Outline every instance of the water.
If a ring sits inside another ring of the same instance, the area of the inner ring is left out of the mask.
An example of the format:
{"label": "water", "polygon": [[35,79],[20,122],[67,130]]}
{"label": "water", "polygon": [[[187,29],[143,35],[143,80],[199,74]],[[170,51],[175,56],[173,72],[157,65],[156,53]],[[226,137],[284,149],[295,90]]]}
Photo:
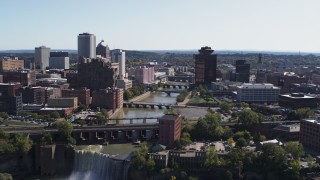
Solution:
{"label": "water", "polygon": [[80,180],[78,179],[87,180],[126,180],[127,178],[129,166],[129,162],[126,161],[113,159],[109,154],[105,154],[98,152],[82,150],[77,150],[75,154],[75,158],[74,169],[68,180]]}
{"label": "water", "polygon": [[[166,109],[158,109],[158,107],[154,108],[156,109],[146,108],[123,108],[111,117],[114,118],[118,118],[116,119],[127,118],[135,118],[154,117],[158,118],[162,116],[163,116]],[[177,103],[176,98],[179,94],[180,93],[171,93],[168,97],[167,93],[161,92],[155,92],[157,93],[153,93],[148,97],[144,99],[139,101],[139,102],[158,103],[162,103],[166,104],[167,103],[173,104]],[[143,122],[142,118],[141,120],[133,120],[132,123],[143,123]],[[148,120],[147,124],[148,123],[154,123],[158,121],[154,120]],[[129,121],[125,121],[122,123],[126,124],[130,123]]]}

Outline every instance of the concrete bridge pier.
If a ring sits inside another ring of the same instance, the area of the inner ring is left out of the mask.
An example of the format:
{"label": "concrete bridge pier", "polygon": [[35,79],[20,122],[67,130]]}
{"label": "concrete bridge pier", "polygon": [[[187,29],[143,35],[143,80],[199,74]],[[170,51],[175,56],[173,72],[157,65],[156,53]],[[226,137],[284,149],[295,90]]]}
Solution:
{"label": "concrete bridge pier", "polygon": [[77,141],[75,142],[80,142],[81,138],[80,139],[81,133],[82,132],[72,132],[72,137]]}
{"label": "concrete bridge pier", "polygon": [[137,140],[138,138],[138,131],[134,130],[132,130],[132,138],[133,140]]}
{"label": "concrete bridge pier", "polygon": [[142,108],[147,108],[147,105],[145,104],[141,105],[144,107]]}
{"label": "concrete bridge pier", "polygon": [[153,131],[151,130],[146,130],[146,140],[151,140],[153,137]]}
{"label": "concrete bridge pier", "polygon": [[155,109],[155,106],[154,105],[150,105],[152,109]]}
{"label": "concrete bridge pier", "polygon": [[146,130],[141,130],[140,133],[140,138],[142,139],[146,139]]}
{"label": "concrete bridge pier", "polygon": [[130,124],[133,124],[133,119],[130,119]]}
{"label": "concrete bridge pier", "polygon": [[169,105],[164,107],[166,107],[166,109],[170,109],[170,106]]}
{"label": "concrete bridge pier", "polygon": [[130,141],[130,140],[134,139],[132,137],[132,131],[125,131],[126,134],[125,135],[126,137],[125,138]]}
{"label": "concrete bridge pier", "polygon": [[96,143],[97,137],[97,132],[89,132],[89,136],[88,141],[90,144],[95,143]]}
{"label": "concrete bridge pier", "polygon": [[162,109],[162,105],[157,105],[159,109]]}
{"label": "concrete bridge pier", "polygon": [[135,107],[138,108],[139,108],[139,104],[135,104]]}
{"label": "concrete bridge pier", "polygon": [[143,124],[146,124],[146,119],[143,119]]}
{"label": "concrete bridge pier", "polygon": [[118,131],[118,140],[125,140],[125,132],[123,131]]}

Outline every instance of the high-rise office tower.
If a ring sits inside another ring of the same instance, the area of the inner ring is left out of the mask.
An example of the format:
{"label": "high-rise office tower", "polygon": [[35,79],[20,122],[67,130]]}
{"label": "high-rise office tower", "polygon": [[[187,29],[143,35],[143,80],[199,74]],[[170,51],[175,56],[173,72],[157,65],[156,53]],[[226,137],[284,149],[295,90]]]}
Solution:
{"label": "high-rise office tower", "polygon": [[194,56],[195,62],[195,83],[198,84],[209,84],[216,81],[216,77],[217,59],[217,55],[213,54],[211,54],[215,51],[210,48],[212,47],[209,47],[205,46],[207,47],[203,47],[199,50],[199,54],[195,54]]}
{"label": "high-rise office tower", "polygon": [[39,46],[41,47],[36,47],[35,50],[35,63],[36,69],[40,69],[45,70],[49,65],[50,49],[50,48],[43,46]]}
{"label": "high-rise office tower", "polygon": [[89,58],[96,58],[96,39],[95,35],[87,33],[83,33],[78,35],[78,59],[81,59],[82,57]]}
{"label": "high-rise office tower", "polygon": [[107,59],[107,61],[110,61],[110,50],[108,46],[109,45],[103,45],[104,40],[103,42],[103,40],[97,45],[96,50],[96,55],[100,55],[102,57]]}
{"label": "high-rise office tower", "polygon": [[246,61],[244,60],[237,60],[236,63],[236,81],[239,82],[245,83],[249,83],[250,75],[250,64],[246,63]]}
{"label": "high-rise office tower", "polygon": [[125,52],[123,50],[119,49],[116,49],[112,50],[112,58],[111,56],[112,62],[119,63],[119,76],[122,80],[125,76]]}

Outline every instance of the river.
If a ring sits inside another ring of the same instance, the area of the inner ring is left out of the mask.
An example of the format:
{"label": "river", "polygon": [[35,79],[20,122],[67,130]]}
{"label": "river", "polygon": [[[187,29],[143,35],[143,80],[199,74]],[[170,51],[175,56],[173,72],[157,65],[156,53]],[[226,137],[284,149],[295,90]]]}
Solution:
{"label": "river", "polygon": [[[76,154],[75,161],[75,165],[73,173],[69,177],[49,178],[43,178],[48,180],[59,179],[68,180],[85,179],[89,180],[94,179],[126,179],[126,174],[128,170],[128,164],[124,161],[119,161],[119,159],[126,159],[130,156],[132,152],[136,150],[136,146],[126,143],[128,144],[110,144],[106,146],[100,145],[87,145],[75,146]],[[130,118],[159,117],[163,116],[166,109],[162,109],[154,108],[156,109],[146,108],[123,108],[110,118]],[[176,97],[180,94],[176,93],[171,93],[170,97],[165,92],[155,92],[148,97],[144,99],[140,100],[140,102],[168,103],[172,104],[176,104]],[[185,118],[194,120],[204,116],[208,113],[206,108],[174,108],[174,111],[178,112]],[[133,120],[132,124],[133,123],[142,123],[144,120]],[[155,120],[153,121],[147,121],[147,123],[153,123],[157,121]],[[125,121],[124,123],[128,123],[130,122]]]}

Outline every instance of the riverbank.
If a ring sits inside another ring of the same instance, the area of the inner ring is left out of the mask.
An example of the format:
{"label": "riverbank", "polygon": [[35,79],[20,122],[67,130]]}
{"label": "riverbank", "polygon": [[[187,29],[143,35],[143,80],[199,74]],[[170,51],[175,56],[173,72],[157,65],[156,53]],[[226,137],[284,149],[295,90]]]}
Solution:
{"label": "riverbank", "polygon": [[133,98],[129,100],[129,102],[138,101],[140,101],[150,96],[152,94],[150,93],[152,92],[148,91],[143,94]]}

